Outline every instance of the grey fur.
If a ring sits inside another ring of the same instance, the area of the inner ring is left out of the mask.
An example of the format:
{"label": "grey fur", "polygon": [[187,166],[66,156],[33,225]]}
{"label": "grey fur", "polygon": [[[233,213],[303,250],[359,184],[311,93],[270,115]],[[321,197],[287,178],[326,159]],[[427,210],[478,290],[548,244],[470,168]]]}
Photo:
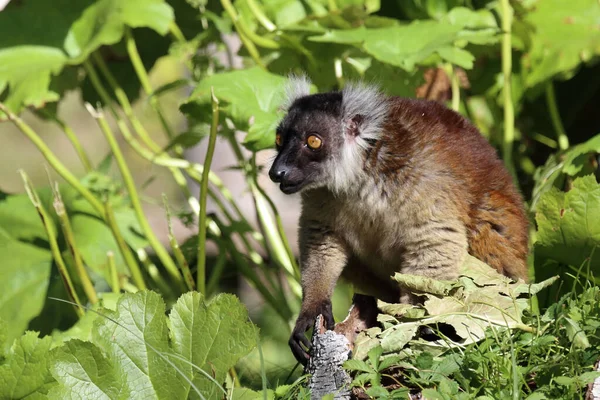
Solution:
{"label": "grey fur", "polygon": [[285,98],[282,104],[282,108],[288,110],[294,102],[296,100],[302,97],[310,95],[311,81],[305,74],[299,75],[292,74],[288,76],[288,80],[285,86]]}
{"label": "grey fur", "polygon": [[[356,167],[363,164],[364,151],[368,149],[370,140],[376,140],[380,138],[384,122],[388,113],[389,105],[385,97],[376,86],[360,83],[346,85],[342,92],[342,124],[344,143],[337,157],[332,159],[328,168],[330,172],[330,181],[328,186],[336,193],[347,193],[359,187],[364,183],[362,178],[363,170]],[[355,137],[345,133],[354,116],[361,115],[362,119],[358,127],[359,135]]]}

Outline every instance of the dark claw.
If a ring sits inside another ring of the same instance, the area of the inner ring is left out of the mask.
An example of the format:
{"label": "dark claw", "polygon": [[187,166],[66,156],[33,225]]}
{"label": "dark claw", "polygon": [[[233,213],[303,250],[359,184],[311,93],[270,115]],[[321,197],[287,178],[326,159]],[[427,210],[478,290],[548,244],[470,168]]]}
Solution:
{"label": "dark claw", "polygon": [[313,311],[312,315],[305,313],[301,313],[296,322],[296,324],[289,341],[289,346],[297,361],[304,365],[306,365],[310,357],[309,353],[311,346],[310,340],[306,337],[305,332],[314,326],[316,318],[319,314],[323,315],[324,322],[326,329],[331,330],[334,328],[335,324],[332,312],[330,301],[326,301],[319,307]]}

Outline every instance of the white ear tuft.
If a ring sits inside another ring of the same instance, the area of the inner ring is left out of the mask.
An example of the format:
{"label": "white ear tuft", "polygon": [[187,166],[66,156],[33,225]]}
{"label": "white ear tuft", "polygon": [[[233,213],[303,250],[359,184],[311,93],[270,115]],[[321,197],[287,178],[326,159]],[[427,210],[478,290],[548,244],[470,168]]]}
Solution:
{"label": "white ear tuft", "polygon": [[291,74],[288,77],[288,81],[285,86],[285,98],[282,104],[282,108],[286,110],[299,98],[310,95],[311,82],[308,77],[304,74],[299,75]]}
{"label": "white ear tuft", "polygon": [[388,104],[385,95],[375,86],[362,83],[353,83],[347,85],[342,92],[342,113],[344,123],[348,123],[356,116],[361,116],[361,121],[359,129],[359,134],[361,139],[378,139],[380,135],[383,123],[388,112]]}

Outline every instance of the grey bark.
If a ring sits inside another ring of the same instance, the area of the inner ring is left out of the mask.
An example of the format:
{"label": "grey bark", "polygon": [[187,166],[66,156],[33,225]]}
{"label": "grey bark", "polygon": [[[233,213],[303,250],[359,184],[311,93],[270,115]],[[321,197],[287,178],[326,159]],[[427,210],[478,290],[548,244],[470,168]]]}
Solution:
{"label": "grey bark", "polygon": [[327,394],[334,393],[334,399],[350,399],[350,385],[351,379],[348,373],[343,369],[342,364],[349,359],[351,349],[351,345],[348,339],[343,335],[324,328],[324,322],[322,316],[319,315],[316,320],[312,340],[311,356],[304,372],[311,374],[308,386],[311,394],[311,399],[320,399]]}

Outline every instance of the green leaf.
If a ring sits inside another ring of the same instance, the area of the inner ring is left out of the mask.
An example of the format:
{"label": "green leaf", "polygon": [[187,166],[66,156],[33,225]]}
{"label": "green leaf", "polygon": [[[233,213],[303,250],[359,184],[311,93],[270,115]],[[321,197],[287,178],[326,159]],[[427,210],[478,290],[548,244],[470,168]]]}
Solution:
{"label": "green leaf", "polygon": [[582,386],[593,382],[597,379],[600,378],[600,372],[598,371],[590,371],[582,374],[577,377],[577,379]]}
{"label": "green leaf", "polygon": [[114,44],[121,40],[126,26],[135,27],[147,27],[165,35],[173,18],[173,10],[164,0],[129,0],[125,2],[118,0],[82,1],[74,3],[70,0],[42,1],[27,1],[22,4],[10,4],[0,15],[0,93],[7,89],[7,96],[4,102],[13,112],[20,112],[23,107],[31,105],[38,108],[47,102],[58,100],[60,94],[49,89],[51,77],[58,74],[66,64],[78,64],[87,58],[89,54],[103,45]]}
{"label": "green leaf", "polygon": [[460,9],[448,18],[439,21],[429,20],[418,20],[406,25],[374,29],[368,29],[363,26],[354,29],[338,30],[330,30],[320,36],[311,36],[309,40],[319,42],[345,44],[352,44],[360,47],[366,52],[382,62],[397,66],[407,71],[412,71],[416,64],[428,63],[431,56],[437,55],[442,59],[468,69],[472,68],[474,58],[470,53],[462,49],[466,43],[484,43],[497,40],[498,29],[492,17],[483,18],[477,13],[468,9]]}
{"label": "green leaf", "polygon": [[369,366],[366,362],[361,360],[352,359],[345,362],[344,363],[344,367],[352,371],[371,372],[375,371],[374,370],[371,366]]}
{"label": "green leaf", "polygon": [[48,398],[57,400],[78,399],[82,398],[80,394],[85,394],[85,398],[102,399],[115,399],[134,398],[125,384],[125,377],[117,371],[96,346],[91,343],[75,339],[67,342],[62,346],[53,351],[53,361],[51,371],[53,376],[59,384],[49,391]]}
{"label": "green leaf", "polygon": [[566,386],[570,386],[575,381],[575,377],[560,376],[555,378],[554,377],[554,381],[560,385]]}
{"label": "green leaf", "polygon": [[0,231],[0,257],[2,264],[0,268],[0,316],[7,324],[7,334],[8,344],[21,335],[27,327],[29,322],[40,313],[44,305],[50,274],[52,258],[50,251],[45,249],[12,239]]}
{"label": "green leaf", "polygon": [[[47,236],[43,225],[35,208],[26,194],[16,195],[7,195],[0,192],[0,228],[4,231],[13,239],[28,242],[47,242]],[[45,207],[51,206],[50,191],[47,187],[37,191],[40,200]]]}
{"label": "green leaf", "polygon": [[537,205],[541,196],[545,193],[552,187],[559,189],[563,187],[566,176],[576,177],[590,174],[596,170],[595,162],[595,156],[600,153],[600,134],[593,137],[587,141],[571,147],[561,155],[553,155],[549,157],[545,164],[536,170],[534,177],[536,184],[533,191],[530,209],[537,212]]}
{"label": "green leaf", "polygon": [[522,63],[527,73],[526,78],[526,85],[530,87],[540,84],[558,74],[570,76],[582,62],[586,62],[600,54],[600,35],[598,31],[598,21],[600,17],[600,6],[596,0],[581,0],[574,2],[566,2],[562,0],[538,0],[533,5],[532,10],[525,15],[524,22],[531,30],[529,51],[523,56]]}
{"label": "green leaf", "polygon": [[599,271],[600,265],[600,257],[599,252],[595,253],[593,258],[589,259],[594,248],[600,244],[600,226],[597,222],[600,218],[600,186],[593,175],[574,179],[572,189],[566,193],[557,190],[553,188],[541,197],[536,215],[536,220],[538,227],[537,241],[535,245],[536,257],[549,258],[578,268],[585,262],[589,261],[592,269]]}
{"label": "green leaf", "polygon": [[368,388],[365,393],[374,398],[387,398],[389,397],[389,393],[384,387],[377,385],[379,386],[373,386],[369,388]]}
{"label": "green leaf", "polygon": [[570,318],[564,316],[563,321],[565,322],[564,326],[566,330],[567,334],[569,338],[572,342],[575,347],[583,349],[590,347],[590,343],[588,338],[584,331],[577,322]]}
{"label": "green leaf", "polygon": [[[227,371],[234,366],[238,359],[248,354],[255,345],[257,332],[255,328],[248,320],[247,310],[234,295],[220,294],[206,304],[200,293],[187,293],[180,297],[170,313],[169,318],[172,331],[171,336],[174,350],[195,365],[203,369],[218,382],[224,382]],[[193,382],[201,391],[206,398],[216,397],[219,391],[216,385],[188,364],[181,367],[192,375]]]}
{"label": "green leaf", "polygon": [[379,360],[383,353],[383,350],[381,346],[379,346],[370,350],[367,355],[370,363],[373,367],[375,371],[379,371]]}
{"label": "green leaf", "polygon": [[[123,294],[116,305],[116,311],[106,310],[100,311],[102,315],[95,318],[90,343],[75,339],[55,350],[55,360],[51,372],[59,384],[50,391],[49,398],[64,399],[98,398],[157,399],[216,398],[222,395],[220,385],[224,384],[227,371],[243,356],[251,350],[256,340],[256,329],[248,322],[247,311],[233,295],[219,295],[206,304],[199,293],[191,292],[181,296],[172,309],[168,319],[165,315],[165,305],[159,295],[150,291],[143,291],[133,294]],[[197,372],[201,367],[206,373]]]}
{"label": "green leaf", "polygon": [[[246,130],[248,133],[243,143],[250,150],[257,151],[274,146],[275,130],[280,118],[278,110],[282,103],[286,78],[269,73],[258,67],[248,69],[212,75],[202,80],[195,89],[190,98],[182,107],[182,112],[189,114],[193,112],[193,105],[204,106],[210,104],[210,95],[211,87],[214,88],[215,96],[219,99],[222,112],[233,120],[237,129]],[[210,124],[211,114],[205,112],[196,114],[193,116]]]}
{"label": "green leaf", "polygon": [[416,367],[419,369],[430,369],[433,365],[433,355],[427,352],[422,352],[416,359]]}
{"label": "green leaf", "polygon": [[124,377],[125,385],[131,392],[133,398],[147,398],[170,399],[184,398],[186,393],[189,389],[189,385],[180,372],[175,369],[173,365],[178,366],[182,363],[173,357],[173,352],[169,345],[169,333],[165,316],[165,304],[157,293],[144,291],[133,294],[126,294],[121,297],[114,312],[107,310],[103,313],[107,318],[98,319],[96,327],[92,334],[93,342],[103,350],[118,374]]}
{"label": "green leaf", "polygon": [[[39,340],[37,332],[27,332],[16,340],[0,365],[0,399],[18,399],[23,398],[33,393],[52,378],[49,372],[50,346],[52,342],[50,336]],[[5,323],[0,320],[0,324]]]}

